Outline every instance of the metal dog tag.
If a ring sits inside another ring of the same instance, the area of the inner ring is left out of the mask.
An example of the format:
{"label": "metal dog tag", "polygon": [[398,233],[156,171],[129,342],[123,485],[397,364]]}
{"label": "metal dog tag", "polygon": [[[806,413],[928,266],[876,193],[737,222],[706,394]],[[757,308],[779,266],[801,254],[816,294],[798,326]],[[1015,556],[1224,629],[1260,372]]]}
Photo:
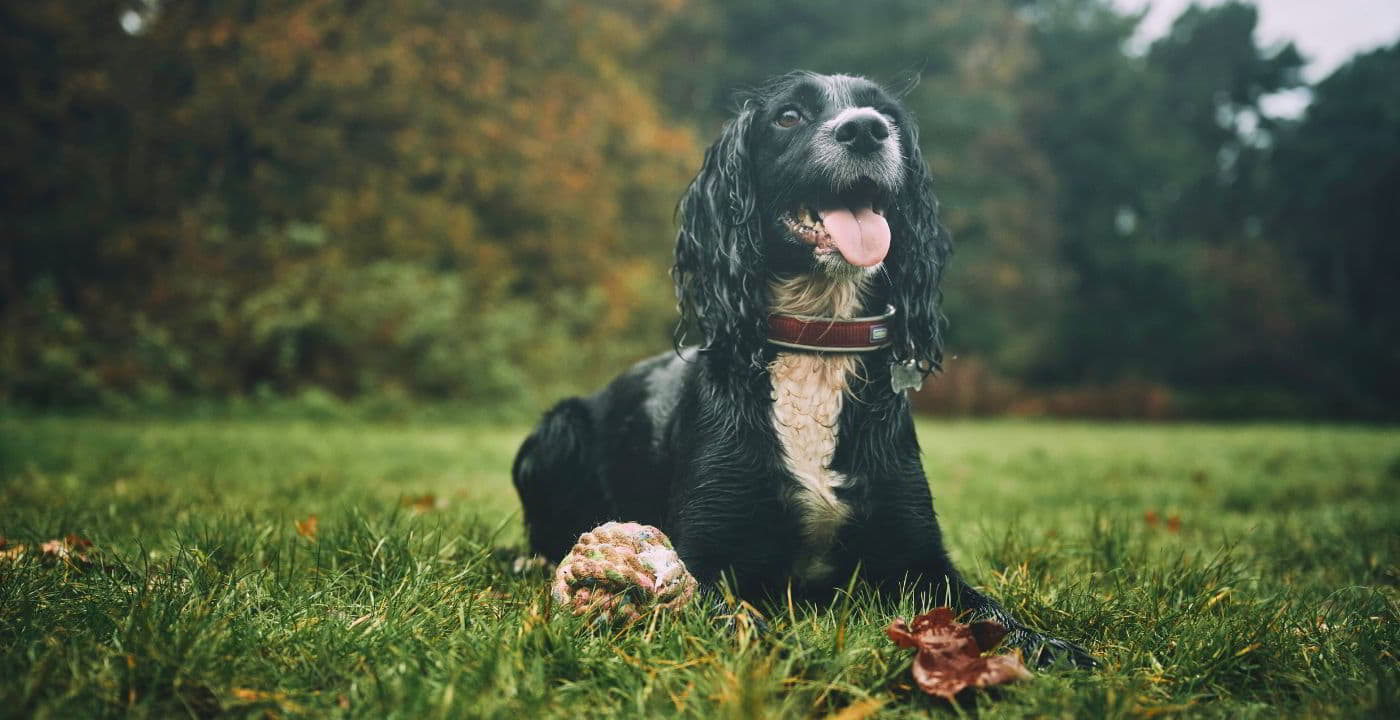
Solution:
{"label": "metal dog tag", "polygon": [[890,369],[891,385],[893,392],[897,394],[912,389],[916,391],[921,389],[924,377],[923,373],[921,373],[915,360],[911,359],[901,363],[893,363]]}

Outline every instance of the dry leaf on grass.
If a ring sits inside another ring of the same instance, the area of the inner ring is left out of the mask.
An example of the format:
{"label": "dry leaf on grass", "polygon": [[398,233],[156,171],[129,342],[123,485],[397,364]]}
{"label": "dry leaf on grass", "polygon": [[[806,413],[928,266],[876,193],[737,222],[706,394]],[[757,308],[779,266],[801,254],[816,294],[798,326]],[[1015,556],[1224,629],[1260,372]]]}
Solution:
{"label": "dry leaf on grass", "polygon": [[[1165,528],[1168,532],[1175,533],[1179,533],[1181,526],[1181,517],[1177,514],[1173,513],[1166,518]],[[1157,528],[1161,523],[1161,517],[1157,511],[1148,509],[1144,514],[1144,521],[1150,527]]]}
{"label": "dry leaf on grass", "polygon": [[[63,562],[76,566],[84,566],[92,564],[89,555],[81,551],[92,547],[91,541],[78,535],[71,533],[62,538],[45,541],[38,545],[38,558],[44,561]],[[18,561],[31,549],[23,544],[9,544],[6,538],[0,537],[0,560]]]}
{"label": "dry leaf on grass", "polygon": [[446,498],[440,498],[431,492],[423,495],[414,497],[405,497],[401,499],[401,505],[411,509],[417,513],[425,513],[446,508],[448,506],[448,502]]}
{"label": "dry leaf on grass", "polygon": [[17,560],[26,552],[26,546],[22,544],[11,544],[5,536],[0,536],[0,560]]}
{"label": "dry leaf on grass", "polygon": [[301,705],[290,699],[289,695],[282,691],[267,691],[255,689],[235,687],[231,689],[232,696],[237,700],[243,703],[255,704],[270,703],[274,704],[286,712],[298,714],[304,713],[306,709]]}
{"label": "dry leaf on grass", "polygon": [[92,541],[69,532],[63,539],[50,540],[41,544],[41,551],[46,559],[50,559],[66,562],[73,565],[91,565],[91,560],[87,553],[79,552],[92,547]]}
{"label": "dry leaf on grass", "polygon": [[296,530],[299,535],[313,541],[315,541],[318,527],[318,515],[312,514],[304,520],[299,520],[295,521]]}
{"label": "dry leaf on grass", "polygon": [[65,560],[72,557],[81,561],[85,558],[80,554],[76,553],[64,540],[57,539],[42,542],[40,546],[40,550],[43,555],[49,558],[60,560]]}
{"label": "dry leaf on grass", "polygon": [[826,720],[864,720],[876,713],[885,705],[886,701],[878,698],[870,698],[855,702],[839,711],[827,716]]}
{"label": "dry leaf on grass", "polygon": [[929,694],[950,700],[965,687],[985,687],[1029,678],[1030,674],[1018,655],[982,656],[983,652],[995,646],[1008,632],[1002,625],[993,621],[979,621],[969,625],[956,622],[954,611],[947,607],[941,607],[915,618],[911,627],[898,617],[887,630],[888,637],[898,646],[916,648],[917,652],[912,669],[913,676],[920,689]]}

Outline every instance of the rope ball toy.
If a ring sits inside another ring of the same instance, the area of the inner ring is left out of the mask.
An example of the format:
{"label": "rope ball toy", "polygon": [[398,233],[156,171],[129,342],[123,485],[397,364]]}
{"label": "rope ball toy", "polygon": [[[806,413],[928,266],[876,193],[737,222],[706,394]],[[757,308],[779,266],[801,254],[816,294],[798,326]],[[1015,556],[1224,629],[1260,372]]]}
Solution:
{"label": "rope ball toy", "polygon": [[643,614],[661,608],[673,610],[684,606],[695,594],[697,583],[675,551],[668,537],[657,528],[637,523],[608,522],[582,535],[555,571],[552,595],[558,605],[570,607],[574,616],[595,613],[599,622],[622,620],[629,623],[641,618]]}

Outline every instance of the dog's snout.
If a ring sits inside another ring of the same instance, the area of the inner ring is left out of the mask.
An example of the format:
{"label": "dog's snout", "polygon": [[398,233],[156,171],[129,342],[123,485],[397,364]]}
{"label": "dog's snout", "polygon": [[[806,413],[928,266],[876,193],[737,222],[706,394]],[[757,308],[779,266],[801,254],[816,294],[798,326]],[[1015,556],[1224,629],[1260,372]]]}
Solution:
{"label": "dog's snout", "polygon": [[850,112],[837,124],[835,131],[835,139],[845,147],[856,153],[867,154],[877,150],[890,135],[889,128],[884,119],[877,112],[867,109]]}

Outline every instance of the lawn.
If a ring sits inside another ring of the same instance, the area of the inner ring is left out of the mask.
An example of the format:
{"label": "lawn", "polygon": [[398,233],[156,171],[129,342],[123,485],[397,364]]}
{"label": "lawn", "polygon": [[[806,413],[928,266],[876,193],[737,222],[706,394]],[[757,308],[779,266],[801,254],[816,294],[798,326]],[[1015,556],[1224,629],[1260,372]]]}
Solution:
{"label": "lawn", "polygon": [[[549,610],[546,574],[511,571],[522,534],[507,468],[526,427],[238,421],[158,422],[9,418],[0,424],[0,656],[0,717],[152,716],[565,717],[897,717],[1400,716],[1400,431],[1329,426],[1165,426],[992,422],[927,422],[920,426],[926,464],[953,552],[972,579],[1033,625],[1087,645],[1104,663],[1095,673],[1053,668],[1030,681],[950,705],[910,691],[908,651],[895,648],[882,632],[894,617],[924,609],[873,599],[858,586],[831,606],[766,607],[769,632],[727,621],[706,603],[623,630],[603,632]],[[92,540],[88,563],[43,559],[39,544],[71,533]]]}

